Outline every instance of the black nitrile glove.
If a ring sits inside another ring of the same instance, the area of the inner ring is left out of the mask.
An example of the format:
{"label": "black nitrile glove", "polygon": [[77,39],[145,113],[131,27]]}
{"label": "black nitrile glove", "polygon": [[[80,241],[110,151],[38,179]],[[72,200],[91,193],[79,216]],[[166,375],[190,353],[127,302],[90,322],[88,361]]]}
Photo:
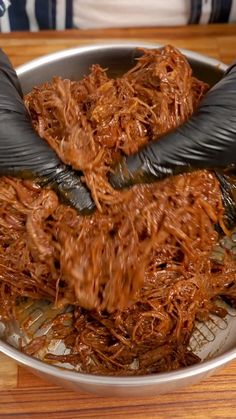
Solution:
{"label": "black nitrile glove", "polygon": [[224,169],[228,168],[235,169],[236,165],[236,64],[230,67],[224,76],[206,95],[202,101],[196,113],[184,124],[175,131],[168,134],[157,141],[149,144],[137,153],[122,160],[115,168],[113,173],[110,176],[110,181],[113,187],[118,189],[139,183],[150,182],[161,179],[169,175],[181,173],[191,170],[200,169],[204,168],[209,169],[213,168]]}
{"label": "black nitrile glove", "polygon": [[48,185],[55,189],[62,201],[71,205],[81,213],[90,213],[94,208],[94,204],[87,188],[81,181],[78,173],[70,169],[62,163],[54,151],[36,134],[31,125],[28,114],[23,102],[21,88],[16,74],[6,55],[0,49],[0,175],[8,175],[31,179],[36,179],[39,184],[43,186]]}
{"label": "black nitrile glove", "polygon": [[168,176],[182,173],[199,169],[214,169],[221,186],[223,203],[225,208],[225,220],[229,228],[234,227],[236,220],[236,137],[236,63],[227,70],[224,76],[206,95],[202,101],[196,113],[185,123],[176,130],[151,143],[132,156],[125,158],[115,167],[114,171],[110,176],[110,182],[112,186],[118,189],[140,183],[151,182],[162,179]]}

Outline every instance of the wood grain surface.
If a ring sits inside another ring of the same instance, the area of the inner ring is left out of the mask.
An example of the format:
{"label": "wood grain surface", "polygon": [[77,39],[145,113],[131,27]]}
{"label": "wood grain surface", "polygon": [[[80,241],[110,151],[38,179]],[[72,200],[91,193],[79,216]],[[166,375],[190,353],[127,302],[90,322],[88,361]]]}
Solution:
{"label": "wood grain surface", "polygon": [[172,43],[175,47],[190,49],[219,59],[228,64],[236,58],[236,25],[219,25],[193,26],[170,28],[115,29],[95,30],[71,30],[58,32],[52,31],[43,31],[39,33],[31,33],[17,32],[10,34],[0,34],[0,45],[10,56],[14,65],[16,66],[39,56],[67,48],[72,48],[77,46],[102,42],[107,42],[123,40],[136,40],[163,44]]}
{"label": "wood grain surface", "polygon": [[[40,419],[44,417],[72,419],[81,418],[118,418],[122,419],[137,418],[184,418],[215,418],[219,419],[236,418],[236,362],[231,364],[212,377],[199,384],[168,395],[147,398],[125,399],[102,398],[93,395],[73,392],[52,385],[29,373],[26,369],[19,367],[11,360],[0,354],[0,418]],[[0,45],[10,57],[14,65],[16,66],[42,55],[67,48],[94,43],[116,40],[135,40],[159,43],[163,44],[170,43],[178,47],[190,49],[219,59],[226,63],[232,62],[236,57],[236,25],[211,25],[174,28],[161,28],[90,30],[81,31],[75,30],[63,32],[17,33],[0,35]]]}

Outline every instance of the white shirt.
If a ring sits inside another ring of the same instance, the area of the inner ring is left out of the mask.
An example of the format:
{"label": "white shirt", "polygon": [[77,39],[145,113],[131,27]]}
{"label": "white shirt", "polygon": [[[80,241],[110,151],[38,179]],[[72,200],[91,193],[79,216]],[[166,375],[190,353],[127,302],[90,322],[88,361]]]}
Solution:
{"label": "white shirt", "polygon": [[185,25],[189,23],[196,23],[205,24],[218,21],[227,21],[231,22],[236,21],[236,1],[220,0],[216,0],[213,4],[212,0],[119,0],[74,0],[73,5],[74,26],[84,29],[89,28],[123,27],[142,26],[170,26]]}
{"label": "white shirt", "polygon": [[105,0],[78,0],[74,2],[74,22],[75,26],[83,29],[88,28],[124,27],[137,26],[162,26],[183,25],[188,24],[190,3],[188,0]]}

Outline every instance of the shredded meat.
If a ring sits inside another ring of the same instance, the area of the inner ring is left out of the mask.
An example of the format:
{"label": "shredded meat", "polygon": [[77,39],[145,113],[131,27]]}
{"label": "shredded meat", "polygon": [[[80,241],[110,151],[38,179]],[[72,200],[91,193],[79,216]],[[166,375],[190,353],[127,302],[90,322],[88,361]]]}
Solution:
{"label": "shredded meat", "polygon": [[[213,246],[218,243],[220,236],[218,225],[222,228],[224,211],[219,183],[214,174],[205,170],[176,176],[157,183],[136,186],[124,191],[114,191],[106,178],[113,165],[123,154],[129,155],[154,138],[158,138],[183,123],[193,112],[208,88],[206,84],[193,77],[191,68],[183,55],[171,46],[155,50],[145,50],[135,66],[127,73],[116,79],[109,78],[106,72],[97,65],[92,67],[90,75],[79,81],[64,80],[57,77],[50,82],[36,88],[24,98],[35,129],[49,144],[66,164],[83,171],[85,182],[90,189],[97,207],[94,215],[83,217],[59,202],[55,193],[48,189],[42,189],[32,182],[2,177],[0,181],[0,310],[3,317],[17,316],[16,307],[19,296],[34,299],[46,298],[61,306],[73,304],[73,313],[56,318],[53,328],[54,336],[63,340],[72,353],[61,356],[48,353],[45,359],[50,362],[59,361],[79,365],[82,371],[98,374],[123,375],[143,374],[176,369],[199,360],[187,348],[196,320],[206,320],[210,313],[222,314],[216,305],[217,296],[225,295],[230,299],[236,299],[236,264],[228,253],[223,264],[216,264],[210,257]],[[43,338],[29,344],[25,351],[32,353],[46,342]]]}

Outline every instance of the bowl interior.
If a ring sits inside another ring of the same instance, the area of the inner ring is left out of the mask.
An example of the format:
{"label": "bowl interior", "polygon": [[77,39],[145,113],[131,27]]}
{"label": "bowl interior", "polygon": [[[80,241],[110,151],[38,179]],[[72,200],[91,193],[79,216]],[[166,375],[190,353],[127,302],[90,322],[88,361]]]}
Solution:
{"label": "bowl interior", "polygon": [[[18,68],[18,73],[24,93],[28,93],[34,86],[50,80],[54,76],[59,76],[74,80],[78,80],[88,73],[93,64],[99,64],[104,68],[108,68],[108,74],[112,77],[117,77],[130,69],[135,64],[135,60],[141,55],[141,51],[137,50],[137,45],[131,45],[127,44],[121,45],[109,45],[79,48],[72,50],[68,50],[57,53],[50,56],[41,58]],[[226,66],[216,60],[205,57],[187,50],[183,50],[193,70],[195,76],[203,80],[213,86],[221,77]],[[158,45],[143,44],[138,47],[158,47]]]}

